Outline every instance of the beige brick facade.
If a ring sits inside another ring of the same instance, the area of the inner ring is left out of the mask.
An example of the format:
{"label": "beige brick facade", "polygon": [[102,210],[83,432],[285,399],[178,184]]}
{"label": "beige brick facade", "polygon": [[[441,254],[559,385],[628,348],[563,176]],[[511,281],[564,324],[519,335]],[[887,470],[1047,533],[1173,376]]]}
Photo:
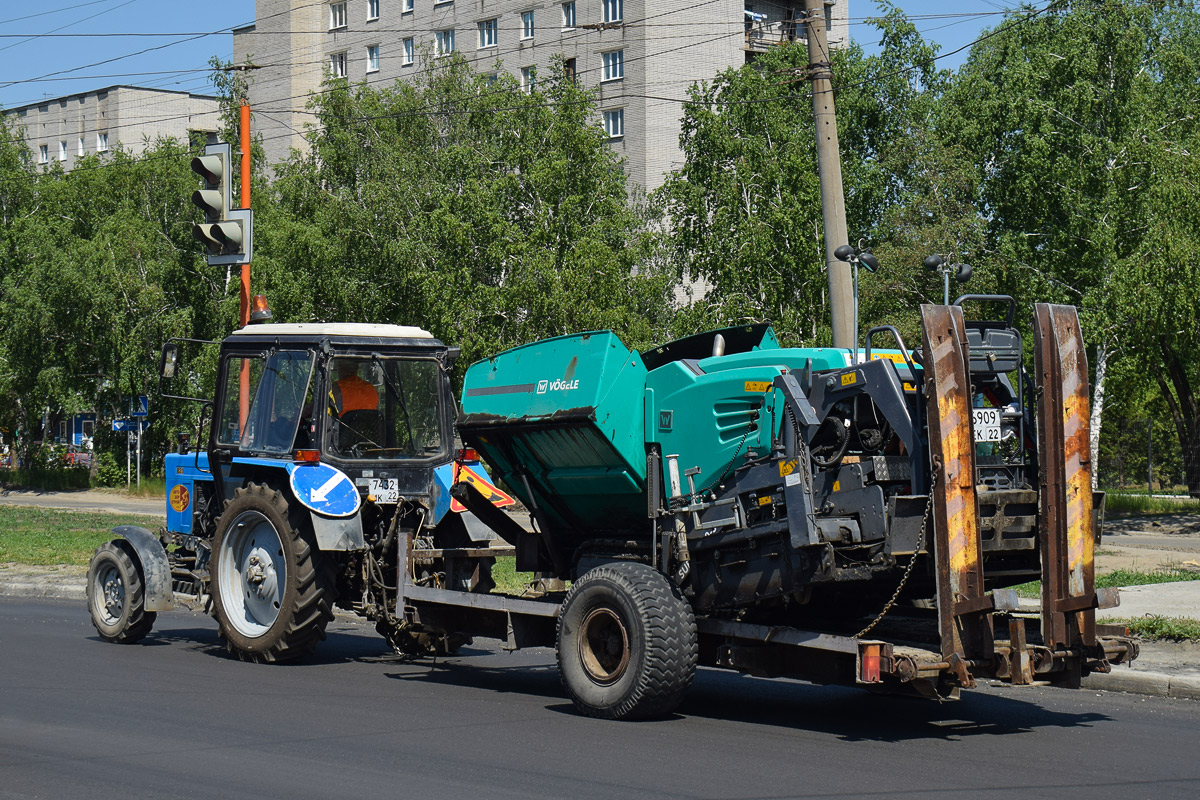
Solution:
{"label": "beige brick facade", "polygon": [[218,103],[215,97],[129,86],[113,86],[101,90],[46,100],[4,111],[24,130],[25,138],[37,162],[42,164],[61,163],[65,170],[70,170],[77,159],[85,155],[107,152],[120,146],[136,154],[158,138],[171,137],[186,143],[192,132],[210,132],[218,130]]}
{"label": "beige brick facade", "polygon": [[[680,102],[693,82],[710,78],[797,34],[793,19],[803,15],[803,0],[699,0],[577,0],[569,4],[551,0],[354,0],[314,3],[310,0],[256,0],[256,24],[234,31],[234,61],[261,67],[246,73],[251,81],[250,100],[269,161],[276,162],[303,145],[302,132],[312,120],[304,105],[330,71],[343,71],[349,81],[384,87],[424,71],[451,30],[454,48],[482,72],[508,71],[519,78],[527,67],[545,74],[556,54],[570,60],[576,74],[588,87],[598,87],[601,113],[621,111],[624,133],[611,139],[612,147],[623,157],[631,183],[651,191],[661,185],[665,173],[679,165]],[[848,41],[847,0],[827,2],[829,38],[835,47]],[[573,7],[575,26],[570,26],[567,5]],[[411,61],[405,46],[411,40]]]}

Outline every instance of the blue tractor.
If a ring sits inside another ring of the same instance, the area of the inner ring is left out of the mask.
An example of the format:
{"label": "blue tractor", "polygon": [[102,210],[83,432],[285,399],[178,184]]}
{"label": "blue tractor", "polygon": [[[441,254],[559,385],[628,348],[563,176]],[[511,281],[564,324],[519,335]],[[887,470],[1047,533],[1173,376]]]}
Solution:
{"label": "blue tractor", "polygon": [[[453,648],[463,640],[428,635],[403,620],[385,589],[396,582],[399,530],[418,539],[437,529],[440,543],[470,544],[472,540],[460,513],[452,513],[450,489],[461,469],[483,470],[455,451],[450,370],[459,352],[416,327],[358,324],[257,324],[240,329],[221,342],[215,400],[204,402],[201,425],[208,442],[191,450],[186,441],[166,457],[167,525],[159,534],[131,525],[114,529],[119,537],[97,549],[89,569],[88,603],[95,626],[105,640],[130,643],[149,633],[157,611],[171,608],[176,601],[211,611],[231,654],[256,662],[289,662],[310,653],[322,638],[336,603],[373,620],[394,646],[410,652]],[[433,582],[469,591],[490,589],[490,559],[477,560],[468,576],[450,575],[432,558],[423,573]],[[163,349],[161,371],[165,381],[175,375],[183,342],[171,341]]]}

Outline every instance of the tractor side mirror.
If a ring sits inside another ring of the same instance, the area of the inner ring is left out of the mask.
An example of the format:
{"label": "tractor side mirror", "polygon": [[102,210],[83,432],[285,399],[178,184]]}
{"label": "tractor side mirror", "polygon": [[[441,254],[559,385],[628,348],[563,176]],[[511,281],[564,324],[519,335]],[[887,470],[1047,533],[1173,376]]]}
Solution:
{"label": "tractor side mirror", "polygon": [[176,372],[179,352],[177,343],[173,342],[166,342],[162,348],[160,361],[159,372],[160,378],[167,379],[173,378]]}

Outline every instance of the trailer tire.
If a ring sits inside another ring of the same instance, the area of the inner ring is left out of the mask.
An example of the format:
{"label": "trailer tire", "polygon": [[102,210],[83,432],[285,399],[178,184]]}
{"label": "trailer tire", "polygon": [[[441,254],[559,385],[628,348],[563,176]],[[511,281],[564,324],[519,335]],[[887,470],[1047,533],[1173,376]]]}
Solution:
{"label": "trailer tire", "polygon": [[100,546],[94,553],[88,568],[87,603],[93,625],[102,638],[113,643],[130,644],[138,642],[149,633],[156,619],[156,612],[145,612],[145,584],[132,547],[122,540],[114,540]]}
{"label": "trailer tire", "polygon": [[576,581],[564,601],[558,621],[556,641],[558,666],[564,687],[581,714],[604,719],[630,720],[664,716],[676,708],[693,679],[698,659],[697,630],[693,611],[674,585],[652,567],[636,562],[612,562],[591,569]]}
{"label": "trailer tire", "polygon": [[310,654],[325,636],[325,629],[333,615],[334,575],[316,544],[306,511],[291,516],[287,499],[280,491],[258,484],[251,484],[237,491],[218,522],[213,544],[211,569],[213,612],[228,651],[242,660],[263,663],[292,662]]}

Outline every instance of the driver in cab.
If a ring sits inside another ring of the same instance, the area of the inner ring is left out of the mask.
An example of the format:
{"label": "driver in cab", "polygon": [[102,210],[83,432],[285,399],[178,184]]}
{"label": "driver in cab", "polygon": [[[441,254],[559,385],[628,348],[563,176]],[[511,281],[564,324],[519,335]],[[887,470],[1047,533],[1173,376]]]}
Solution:
{"label": "driver in cab", "polygon": [[378,411],[378,392],[374,385],[362,378],[358,373],[358,363],[349,359],[337,359],[335,363],[338,377],[331,392],[335,412],[340,417],[352,411]]}

